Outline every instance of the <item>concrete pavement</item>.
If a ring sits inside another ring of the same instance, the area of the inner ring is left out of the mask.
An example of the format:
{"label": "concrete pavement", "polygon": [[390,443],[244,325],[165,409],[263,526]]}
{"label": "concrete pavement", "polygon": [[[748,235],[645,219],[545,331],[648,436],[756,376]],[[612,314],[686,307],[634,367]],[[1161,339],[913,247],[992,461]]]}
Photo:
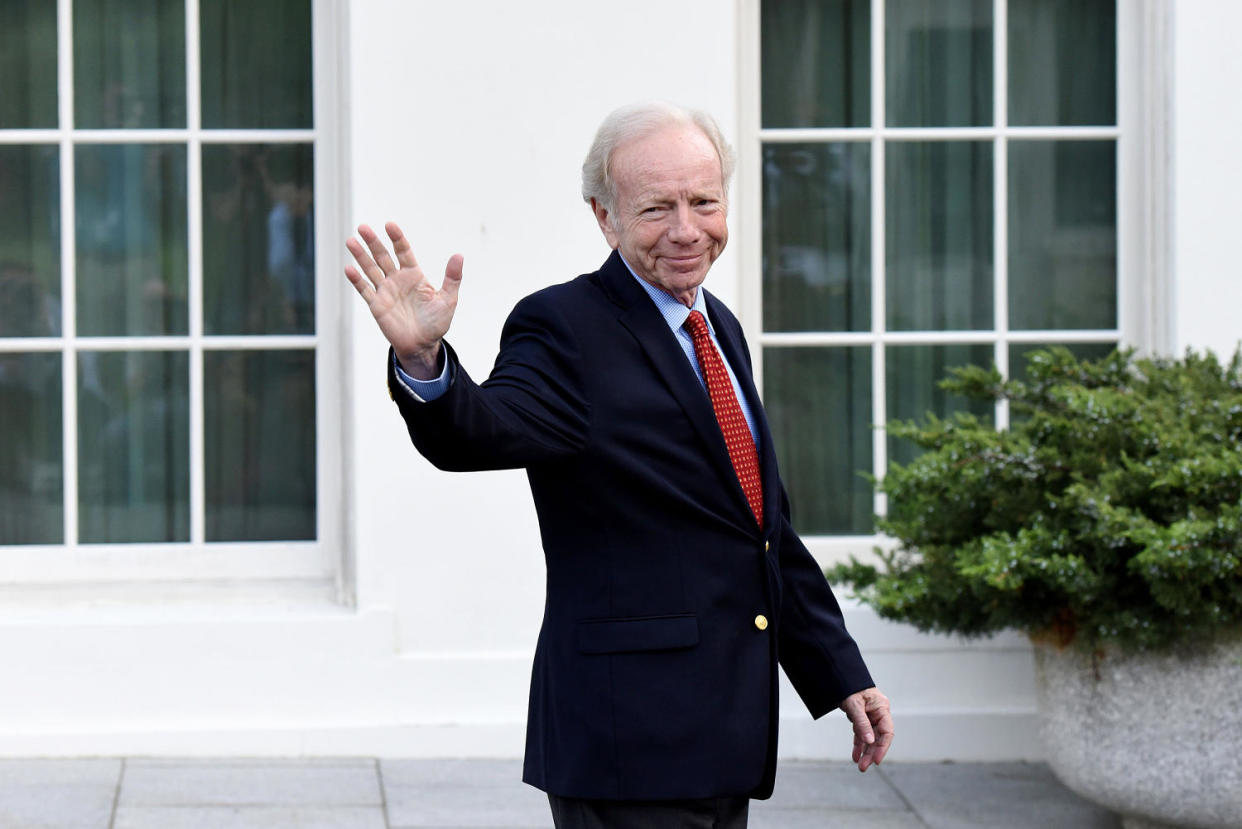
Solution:
{"label": "concrete pavement", "polygon": [[[548,829],[551,823],[544,794],[520,782],[520,761],[475,759],[192,759],[106,758],[98,759],[0,759],[0,829],[483,829]],[[773,799],[751,804],[751,829],[998,829],[1118,829],[1119,820],[1064,788],[1043,765],[1018,763],[942,764],[891,763],[863,774],[844,763],[783,761]]]}

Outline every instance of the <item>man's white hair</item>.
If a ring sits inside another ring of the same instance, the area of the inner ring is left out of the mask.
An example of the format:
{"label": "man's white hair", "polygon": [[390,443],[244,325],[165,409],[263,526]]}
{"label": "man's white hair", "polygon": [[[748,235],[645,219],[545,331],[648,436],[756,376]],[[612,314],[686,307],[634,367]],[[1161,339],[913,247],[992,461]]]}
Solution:
{"label": "man's white hair", "polygon": [[607,116],[598,129],[582,169],[582,197],[589,203],[593,199],[611,214],[615,212],[616,184],[610,169],[613,155],[622,144],[647,135],[669,125],[696,126],[711,142],[720,161],[723,188],[726,195],[735,164],[734,152],[723,136],[715,120],[705,112],[665,102],[645,102],[620,107]]}

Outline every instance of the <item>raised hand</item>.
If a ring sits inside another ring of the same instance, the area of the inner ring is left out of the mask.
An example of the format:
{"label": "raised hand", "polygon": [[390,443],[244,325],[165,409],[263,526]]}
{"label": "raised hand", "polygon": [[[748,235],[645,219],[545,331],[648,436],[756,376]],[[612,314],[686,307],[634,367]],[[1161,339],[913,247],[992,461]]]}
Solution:
{"label": "raised hand", "polygon": [[417,379],[432,379],[438,375],[438,363],[441,341],[449,329],[456,307],[463,268],[463,257],[457,253],[448,260],[442,285],[438,291],[426,277],[414,257],[411,246],[398,225],[390,221],[384,227],[397,260],[395,264],[384,242],[374,230],[365,224],[357,229],[362,242],[355,238],[347,239],[346,246],[359,266],[347,265],[344,274],[367,304],[382,333],[392,346],[403,370]]}

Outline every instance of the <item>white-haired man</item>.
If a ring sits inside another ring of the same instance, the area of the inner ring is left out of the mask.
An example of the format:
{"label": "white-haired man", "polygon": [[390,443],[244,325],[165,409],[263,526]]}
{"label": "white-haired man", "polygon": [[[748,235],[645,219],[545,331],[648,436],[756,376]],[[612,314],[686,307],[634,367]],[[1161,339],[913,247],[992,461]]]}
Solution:
{"label": "white-haired man", "polygon": [[417,449],[447,471],[525,467],[539,519],[547,568],[546,607],[533,667],[523,779],[548,793],[556,827],[745,827],[749,800],[771,795],[776,767],[778,663],[815,717],[840,707],[854,724],[853,758],[861,771],[882,760],[894,735],[888,701],[875,687],[824,577],[794,531],[744,339],[735,316],[700,286],[727,242],[727,188],[733,156],[711,117],[670,105],[648,104],[617,109],[600,127],[583,169],[583,194],[613,252],[600,270],[535,293],[518,303],[504,326],[497,363],[487,381],[474,384],[444,339],[456,307],[463,260],[451,258],[439,291],[426,279],[399,227],[387,225],[396,261],[376,233],[364,225],[347,245],[358,264],[345,270],[390,343],[389,386]]}

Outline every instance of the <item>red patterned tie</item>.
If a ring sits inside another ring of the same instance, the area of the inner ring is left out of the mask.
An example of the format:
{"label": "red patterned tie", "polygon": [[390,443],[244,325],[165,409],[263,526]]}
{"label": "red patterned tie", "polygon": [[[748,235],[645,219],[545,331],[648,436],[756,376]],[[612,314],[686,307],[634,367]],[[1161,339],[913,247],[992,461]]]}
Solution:
{"label": "red patterned tie", "polygon": [[699,311],[691,311],[685,325],[691,335],[696,355],[703,374],[714,411],[725,441],[733,467],[756,520],[762,529],[762,490],[757,452],[753,437],[737,399],[732,382],[722,359],[712,341],[705,319]]}

